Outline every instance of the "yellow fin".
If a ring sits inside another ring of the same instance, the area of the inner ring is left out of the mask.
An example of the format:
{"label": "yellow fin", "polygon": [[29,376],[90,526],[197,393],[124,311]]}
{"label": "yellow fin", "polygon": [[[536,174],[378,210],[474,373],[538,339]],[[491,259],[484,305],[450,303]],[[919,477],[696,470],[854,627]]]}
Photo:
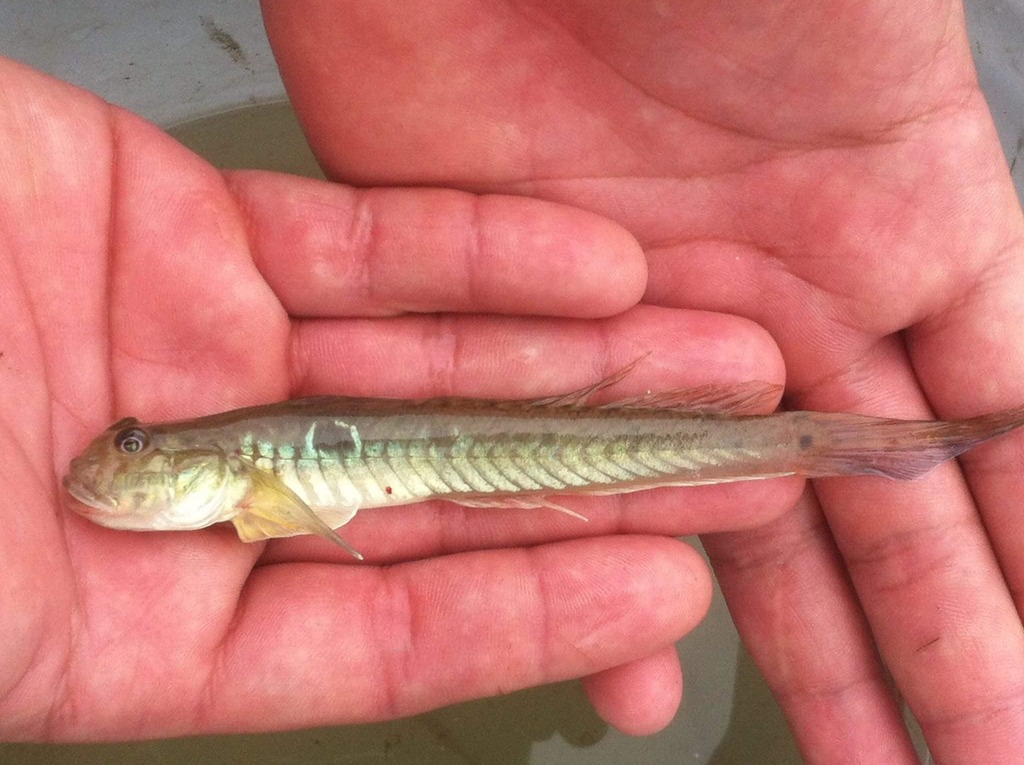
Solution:
{"label": "yellow fin", "polygon": [[249,491],[239,505],[240,511],[232,520],[240,539],[247,542],[304,534],[314,534],[330,540],[342,547],[358,560],[363,560],[363,556],[349,545],[291,490],[273,475],[256,467],[246,466],[246,472],[250,482]]}

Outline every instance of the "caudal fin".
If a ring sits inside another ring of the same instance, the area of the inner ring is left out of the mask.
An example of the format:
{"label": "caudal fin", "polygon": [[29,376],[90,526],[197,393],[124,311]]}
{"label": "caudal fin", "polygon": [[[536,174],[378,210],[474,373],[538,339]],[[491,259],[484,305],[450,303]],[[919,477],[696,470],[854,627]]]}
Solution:
{"label": "caudal fin", "polygon": [[984,442],[1024,425],[1024,406],[1013,409],[957,421],[908,421],[868,417],[852,414],[815,413],[809,415],[808,435],[803,437],[804,458],[801,472],[811,477],[864,474],[906,480],[917,478],[944,462]]}

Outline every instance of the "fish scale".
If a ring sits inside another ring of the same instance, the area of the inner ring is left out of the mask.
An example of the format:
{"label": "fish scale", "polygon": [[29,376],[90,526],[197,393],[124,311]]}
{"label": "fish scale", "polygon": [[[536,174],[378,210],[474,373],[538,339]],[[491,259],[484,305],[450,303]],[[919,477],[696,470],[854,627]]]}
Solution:
{"label": "fish scale", "polygon": [[[303,473],[294,466],[302,459],[291,459],[292,467],[278,475],[306,502],[317,509],[339,503],[337,487],[351,487],[360,497],[361,508],[402,504],[431,498],[489,494],[558,492],[570,487],[613,485],[672,476],[686,480],[681,474],[721,462],[719,450],[704,450],[704,459],[684,456],[670,439],[660,436],[618,437],[610,442],[595,435],[583,437],[538,433],[501,436],[502,441],[487,441],[463,435],[455,438],[373,442],[364,440],[363,453],[338,460],[339,444],[316,444],[318,472]],[[752,450],[736,450],[737,454],[749,455]],[[693,483],[706,482],[695,476]]]}

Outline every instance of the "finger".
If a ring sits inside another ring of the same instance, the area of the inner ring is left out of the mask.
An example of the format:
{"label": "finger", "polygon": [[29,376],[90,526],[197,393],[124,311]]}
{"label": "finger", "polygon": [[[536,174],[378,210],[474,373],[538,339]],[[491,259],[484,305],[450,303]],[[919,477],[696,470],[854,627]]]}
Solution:
{"label": "finger", "polygon": [[413,398],[446,395],[492,398],[526,398],[553,395],[585,387],[635,362],[640,362],[613,391],[601,392],[605,399],[642,392],[717,383],[726,386],[737,382],[760,381],[776,385],[783,381],[784,367],[774,341],[761,327],[745,319],[721,314],[640,306],[618,316],[594,322],[523,318],[441,316],[392,318],[386,321],[304,321],[294,324],[290,352],[292,395],[340,394]]}
{"label": "finger", "polygon": [[291,315],[309,317],[384,316],[412,312],[458,311],[588,317],[612,315],[638,302],[646,282],[646,264],[638,243],[624,229],[589,212],[531,199],[433,189],[363,189],[260,172],[229,173],[229,183],[245,212],[256,264]]}
{"label": "finger", "polygon": [[[1024,368],[1024,345],[1020,341],[1020,328],[1024,322],[1024,254],[1013,250],[978,280],[979,284],[964,301],[922,323],[909,334],[908,348],[916,371],[928,395],[931,406],[943,417],[959,417],[1018,406],[1024,401],[1024,381],[1019,371]],[[1024,439],[1014,436],[993,442],[961,458],[975,501],[989,531],[990,539],[1014,596],[1018,611],[1024,612],[1024,556],[1018,541],[1024,537],[1024,519],[1019,500],[1024,477],[1019,468],[1024,452]],[[965,360],[951,365],[949,358]]]}
{"label": "finger", "polygon": [[[1020,460],[1019,436],[1011,436],[966,456],[971,493],[950,466],[913,485],[885,484],[871,480],[820,482],[819,494],[882,653],[939,761],[1021,759],[1016,743],[1024,737],[1020,698],[1024,680],[1020,617],[1008,592],[1020,592],[1019,521],[999,522],[1019,514],[1020,485],[992,478]],[[941,268],[929,267],[930,283],[917,289],[889,277],[894,264],[879,263],[887,278],[862,293],[874,299],[851,302],[839,327],[821,323],[820,294],[800,282],[786,290],[782,277],[763,268],[763,259],[747,246],[728,251],[728,263],[738,268],[727,276],[712,258],[686,258],[685,269],[665,258],[652,262],[652,283],[667,278],[656,298],[669,301],[673,289],[706,308],[742,311],[744,304],[773,331],[785,351],[796,388],[815,392],[793,397],[799,408],[855,410],[902,417],[959,416],[1020,404],[1021,347],[1015,333],[1021,319],[1019,261],[1013,242],[1019,239],[1019,211],[1002,177],[983,191],[984,204],[955,205],[956,215],[970,220],[936,251]],[[875,343],[873,338],[930,315],[906,334],[912,367],[898,335]],[[854,282],[878,270],[872,266],[853,270]],[[841,295],[855,294],[847,282],[830,288]],[[979,263],[998,264],[978,278]],[[970,165],[986,167],[986,158],[973,157]],[[777,296],[769,308],[759,295]]]}
{"label": "finger", "polygon": [[[905,485],[873,479],[827,480],[817,482],[817,491],[828,513],[829,522],[886,664],[918,720],[937,759],[955,761],[968,751],[988,762],[997,762],[1010,751],[1014,760],[1020,757],[1006,742],[1021,740],[1023,707],[1018,703],[1024,677],[1024,644],[1019,620],[970,493],[955,465],[943,465],[927,477]],[[829,383],[802,399],[813,403],[818,395],[841,404],[850,391],[877,402],[872,410],[913,417],[930,416],[900,342],[890,337],[865,352],[861,364],[872,373],[858,382]],[[885,381],[884,392],[876,381]]]}
{"label": "finger", "polygon": [[[807,761],[831,761],[837,751],[855,751],[864,762],[911,763],[918,762],[874,646],[868,626],[812,492],[808,491],[797,510],[755,530],[701,537],[740,634],[780,704]],[[864,730],[872,731],[872,737],[864,738]]]}
{"label": "finger", "polygon": [[[215,660],[219,670],[203,690],[203,726],[209,730],[250,730],[390,719],[464,700],[600,671],[638,659],[679,638],[700,621],[710,601],[710,578],[701,557],[692,549],[673,540],[635,537],[555,544],[537,549],[467,554],[379,569],[313,565],[268,566],[256,570],[248,583],[235,625]],[[258,719],[250,713],[254,707],[263,711]]]}
{"label": "finger", "polygon": [[629,735],[649,735],[657,732],[669,725],[677,712],[682,698],[683,682],[679,656],[674,645],[668,645],[641,659],[596,673],[583,679],[583,685],[588,697],[599,715],[618,730]]}
{"label": "finger", "polygon": [[[907,694],[938,760],[975,759],[990,762],[1019,761],[1024,753],[1024,634],[1020,614],[1024,612],[1024,514],[1020,511],[1024,489],[1024,436],[1017,433],[984,446],[962,459],[970,493],[958,483],[952,495],[940,497],[943,504],[958,509],[924,530],[920,547],[905,555],[904,572],[928,562],[936,562],[944,573],[945,589],[930,593],[936,608],[948,615],[944,629],[916,635],[922,672],[952,674],[943,681],[941,694],[934,694],[937,678],[916,675]],[[915,328],[907,342],[914,366],[933,406],[942,416],[959,416],[1019,405],[1024,401],[1024,350],[1018,332],[1024,318],[1024,258],[1018,245],[1004,251],[961,301]],[[875,545],[871,549],[893,555],[900,549]]]}

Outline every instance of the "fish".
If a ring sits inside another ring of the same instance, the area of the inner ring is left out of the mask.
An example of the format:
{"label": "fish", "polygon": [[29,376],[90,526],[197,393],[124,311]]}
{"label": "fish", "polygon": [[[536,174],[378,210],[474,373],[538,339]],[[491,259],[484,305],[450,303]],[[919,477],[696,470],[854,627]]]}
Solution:
{"label": "fish", "polygon": [[1024,407],[954,421],[890,419],[851,413],[788,411],[754,414],[773,407],[781,395],[781,386],[755,382],[654,392],[599,405],[587,403],[593,394],[622,380],[629,368],[578,391],[529,401],[447,398],[415,400],[321,396],[243,408],[186,420],[144,424],[131,417],[116,421],[73,459],[63,483],[78,512],[101,526],[127,530],[194,530],[229,521],[245,543],[311,533],[329,539],[359,559],[363,557],[336,532],[361,510],[441,499],[471,507],[550,508],[586,520],[558,501],[564,496],[618,494],[668,486],[689,486],[789,476],[820,477],[862,475],[911,480],[981,443],[1024,425]]}

